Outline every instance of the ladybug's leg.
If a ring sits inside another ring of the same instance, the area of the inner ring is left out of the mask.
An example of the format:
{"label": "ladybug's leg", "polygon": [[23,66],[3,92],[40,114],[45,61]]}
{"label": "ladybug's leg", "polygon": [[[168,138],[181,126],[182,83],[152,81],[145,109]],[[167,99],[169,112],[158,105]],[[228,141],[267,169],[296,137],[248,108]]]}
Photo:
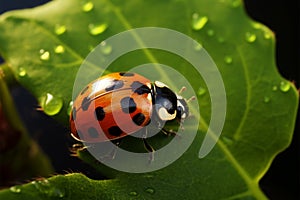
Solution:
{"label": "ladybug's leg", "polygon": [[150,153],[149,163],[150,161],[151,163],[154,159],[154,154],[155,150],[154,149],[147,141],[147,139],[146,141],[148,131],[146,127],[145,130],[145,134],[144,134],[142,139],[144,144],[145,149]]}
{"label": "ladybug's leg", "polygon": [[115,159],[115,157],[117,153],[118,149],[120,146],[123,138],[119,139],[118,139],[110,141],[111,142],[115,145],[114,146],[110,152],[105,155],[100,157],[100,160],[104,161],[105,160],[111,160]]}
{"label": "ladybug's leg", "polygon": [[154,153],[155,151],[153,147],[147,142],[145,138],[143,138],[143,141],[145,149],[150,153],[149,162],[152,163],[150,162],[154,161]]}
{"label": "ladybug's leg", "polygon": [[172,130],[168,130],[164,128],[161,129],[164,134],[168,136],[174,135],[173,136],[177,135],[177,133],[176,132]]}
{"label": "ladybug's leg", "polygon": [[77,157],[77,155],[78,157],[77,152],[80,151],[87,149],[88,147],[83,145],[82,143],[75,143],[77,144],[73,144],[72,147],[70,147],[71,156]]}
{"label": "ladybug's leg", "polygon": [[115,144],[111,152],[104,156],[103,158],[105,159],[109,159],[113,160],[115,157],[119,147],[120,147],[121,144],[123,140],[123,138],[119,139],[118,139],[111,141],[114,145]]}

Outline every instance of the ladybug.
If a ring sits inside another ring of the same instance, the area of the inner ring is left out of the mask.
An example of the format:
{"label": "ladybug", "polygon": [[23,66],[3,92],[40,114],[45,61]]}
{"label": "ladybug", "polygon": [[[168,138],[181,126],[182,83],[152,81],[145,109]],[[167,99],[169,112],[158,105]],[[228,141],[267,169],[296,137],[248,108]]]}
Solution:
{"label": "ladybug", "polygon": [[[158,127],[160,127],[164,133],[173,133],[160,126],[167,122],[176,120],[181,124],[185,118],[189,115],[189,111],[186,100],[172,91],[168,86],[163,83],[158,81],[152,82],[148,79],[136,73],[126,72],[119,72],[106,75],[95,80],[88,84],[79,94],[73,103],[73,107],[70,116],[70,126],[72,135],[76,140],[92,143],[96,143],[108,141],[115,141],[140,130],[148,125],[152,122],[156,123]],[[145,144],[146,148],[150,151],[154,151],[149,145]]]}

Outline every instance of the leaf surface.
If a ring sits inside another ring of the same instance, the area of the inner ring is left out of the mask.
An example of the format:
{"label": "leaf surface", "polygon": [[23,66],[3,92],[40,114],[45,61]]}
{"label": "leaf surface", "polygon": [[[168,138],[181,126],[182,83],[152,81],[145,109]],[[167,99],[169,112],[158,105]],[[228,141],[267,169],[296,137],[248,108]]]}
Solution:
{"label": "leaf surface", "polygon": [[[141,1],[135,0],[128,2],[117,0],[92,1],[92,9],[83,11],[86,2],[71,0],[57,0],[40,7],[33,9],[12,12],[2,15],[0,19],[0,52],[20,83],[32,92],[41,103],[44,110],[64,124],[68,125],[69,104],[72,98],[73,86],[77,71],[91,49],[107,38],[123,31],[139,27],[162,27],[172,29],[185,34],[200,42],[215,62],[222,76],[226,90],[227,106],[225,125],[220,140],[214,132],[210,133],[210,137],[217,141],[216,147],[205,157],[199,160],[198,153],[209,124],[211,115],[211,106],[210,97],[203,79],[195,74],[189,63],[172,54],[156,50],[135,51],[118,59],[110,66],[109,71],[123,71],[144,63],[156,62],[171,66],[187,77],[192,87],[196,91],[201,112],[201,121],[197,136],[191,146],[180,159],[163,169],[145,174],[130,174],[112,171],[97,163],[96,167],[102,173],[111,175],[116,178],[109,180],[93,181],[77,174],[53,177],[49,181],[53,187],[64,193],[63,197],[69,198],[82,196],[82,199],[165,199],[262,199],[266,198],[259,188],[258,182],[268,168],[274,156],[287,147],[291,140],[297,107],[298,95],[293,85],[281,77],[277,71],[274,56],[274,34],[264,26],[250,19],[246,14],[241,1],[235,0],[205,0],[185,1],[181,0],[155,1]],[[52,192],[34,193],[36,186],[29,184],[21,187],[23,192],[16,194],[8,190],[0,192],[0,196],[8,198],[21,199],[33,197],[40,198],[53,198]],[[177,80],[158,70],[154,72],[172,88],[180,89]],[[106,30],[98,34],[92,34],[90,29],[92,25],[107,26]],[[192,18],[198,15],[203,21],[201,28],[196,28]],[[86,152],[80,152],[80,157],[90,163],[95,163]],[[50,94],[55,101],[50,105],[45,105]],[[55,52],[60,44],[64,50],[63,54]],[[100,70],[102,66],[91,64],[95,71]],[[119,48],[113,45],[112,52]]]}

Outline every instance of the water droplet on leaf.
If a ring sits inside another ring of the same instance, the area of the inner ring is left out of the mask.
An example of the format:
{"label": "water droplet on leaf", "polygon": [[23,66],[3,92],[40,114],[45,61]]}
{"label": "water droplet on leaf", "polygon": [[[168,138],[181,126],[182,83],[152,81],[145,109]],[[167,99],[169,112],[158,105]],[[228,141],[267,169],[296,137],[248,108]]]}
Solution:
{"label": "water droplet on leaf", "polygon": [[233,8],[236,8],[240,6],[241,5],[241,1],[239,0],[232,0],[231,5]]}
{"label": "water droplet on leaf", "polygon": [[89,45],[88,48],[90,52],[94,51],[95,49],[96,48],[92,45]]}
{"label": "water droplet on leaf", "polygon": [[21,193],[21,186],[12,186],[11,188],[10,186],[10,191],[14,193]]}
{"label": "water droplet on leaf", "polygon": [[137,196],[139,194],[137,192],[133,191],[132,191],[128,194],[131,196]]}
{"label": "water droplet on leaf", "polygon": [[45,193],[47,193],[49,188],[50,188],[51,185],[50,184],[48,180],[44,179],[43,180],[33,181],[31,182],[35,187],[38,191]]}
{"label": "water droplet on leaf", "polygon": [[61,198],[65,196],[65,191],[64,189],[60,189],[51,185],[49,181],[46,179],[42,179],[44,180],[33,181],[31,182],[39,192],[47,195],[51,197],[57,197]]}
{"label": "water droplet on leaf", "polygon": [[112,47],[104,41],[100,43],[100,48],[101,52],[105,55],[109,55],[112,51]]}
{"label": "water droplet on leaf", "polygon": [[231,56],[226,56],[225,55],[224,60],[226,64],[230,64],[234,61],[233,60]]}
{"label": "water droplet on leaf", "polygon": [[82,11],[86,12],[90,12],[94,7],[94,6],[93,2],[89,1],[87,2],[85,2],[82,6]]}
{"label": "water droplet on leaf", "polygon": [[272,91],[277,91],[278,87],[277,86],[273,86],[272,89]]}
{"label": "water droplet on leaf", "polygon": [[65,195],[65,190],[54,187],[52,188],[51,189],[48,195],[52,197],[56,197],[63,198]]}
{"label": "water droplet on leaf", "polygon": [[58,54],[61,54],[65,52],[65,48],[61,45],[59,45],[55,47],[54,52]]}
{"label": "water droplet on leaf", "polygon": [[252,25],[254,29],[261,29],[262,27],[260,23],[254,22]]}
{"label": "water droplet on leaf", "polygon": [[198,91],[197,92],[198,96],[201,96],[205,94],[206,93],[206,89],[202,87],[199,87]]}
{"label": "water droplet on leaf", "polygon": [[22,67],[21,66],[18,70],[18,75],[21,77],[25,77],[27,74],[26,70]]}
{"label": "water droplet on leaf", "polygon": [[268,40],[269,39],[272,37],[272,34],[266,31],[264,34],[264,38]]}
{"label": "water droplet on leaf", "polygon": [[46,61],[50,59],[50,52],[48,51],[43,50],[45,49],[41,49],[40,52],[40,59]]}
{"label": "water droplet on leaf", "polygon": [[147,188],[145,191],[150,194],[154,194],[155,192],[156,191],[152,188]]}
{"label": "water droplet on leaf", "polygon": [[41,102],[40,104],[43,109],[44,112],[48,115],[52,116],[59,113],[61,110],[63,106],[63,102],[62,98],[56,97],[49,93],[45,93],[47,94],[41,98],[40,102]]}
{"label": "water droplet on leaf", "polygon": [[54,30],[56,35],[61,35],[65,33],[67,29],[65,25],[63,25],[57,24],[56,26],[55,24],[55,29]]}
{"label": "water droplet on leaf", "polygon": [[195,30],[200,30],[206,25],[208,21],[208,17],[206,16],[199,16],[199,14],[198,13],[194,13],[192,16],[192,29]]}
{"label": "water droplet on leaf", "polygon": [[264,98],[264,102],[267,103],[269,103],[271,99],[269,98],[271,97],[265,96]]}
{"label": "water droplet on leaf", "polygon": [[89,31],[90,34],[93,35],[98,35],[102,33],[107,29],[108,25],[105,23],[101,23],[103,24],[90,24],[88,25]]}
{"label": "water droplet on leaf", "polygon": [[218,40],[219,43],[224,43],[225,41],[226,40],[222,37],[219,37]]}
{"label": "water droplet on leaf", "polygon": [[251,43],[255,42],[256,38],[256,35],[254,33],[246,32],[245,37],[246,41],[250,43]]}
{"label": "water droplet on leaf", "polygon": [[291,86],[289,82],[285,81],[281,81],[280,84],[280,90],[283,92],[288,92],[289,91]]}
{"label": "water droplet on leaf", "polygon": [[209,29],[208,31],[207,29],[207,35],[211,37],[214,36],[215,32],[213,29]]}

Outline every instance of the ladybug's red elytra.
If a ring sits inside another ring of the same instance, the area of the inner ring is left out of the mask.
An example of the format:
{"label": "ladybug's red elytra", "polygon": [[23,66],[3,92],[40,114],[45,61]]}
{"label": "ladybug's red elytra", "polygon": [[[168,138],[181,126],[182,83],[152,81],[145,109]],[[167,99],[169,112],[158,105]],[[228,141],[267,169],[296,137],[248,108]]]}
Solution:
{"label": "ladybug's red elytra", "polygon": [[189,114],[189,111],[186,100],[172,91],[168,86],[158,81],[152,82],[148,79],[136,73],[126,72],[118,72],[109,74],[99,78],[87,85],[79,94],[73,103],[73,108],[70,117],[70,122],[71,132],[74,138],[89,143],[96,143],[119,139],[136,132],[145,127],[154,120],[159,126],[166,122],[176,120],[181,123]]}

